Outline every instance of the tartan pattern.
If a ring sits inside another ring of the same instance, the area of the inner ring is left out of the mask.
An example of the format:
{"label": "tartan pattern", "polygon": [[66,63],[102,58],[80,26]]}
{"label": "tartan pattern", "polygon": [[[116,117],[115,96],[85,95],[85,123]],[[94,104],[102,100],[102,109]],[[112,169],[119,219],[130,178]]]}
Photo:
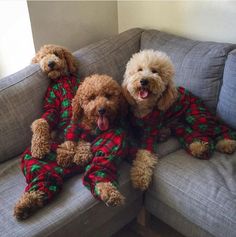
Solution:
{"label": "tartan pattern", "polygon": [[48,123],[51,130],[55,129],[55,128],[63,131],[68,125],[72,114],[72,111],[71,102],[77,90],[79,83],[80,85],[80,81],[77,77],[71,76],[69,77],[65,76],[55,81],[51,81],[51,83],[47,89],[47,91],[44,100],[44,113],[42,116]]}
{"label": "tartan pattern", "polygon": [[[149,114],[142,118],[137,118],[132,114],[130,114],[131,127],[134,132],[134,137],[140,138],[138,142],[133,137],[130,152],[133,157],[136,153],[138,148],[146,149],[153,153],[157,153],[157,137],[162,126],[169,126],[174,134],[178,139],[183,147],[190,153],[189,146],[193,141],[201,141],[210,142],[209,150],[202,159],[208,159],[214,150],[216,141],[223,138],[236,140],[236,132],[231,129],[218,118],[211,114],[201,99],[195,96],[185,89],[179,86],[178,91],[178,97],[175,103],[166,111],[154,110]],[[178,123],[171,123],[177,119]]]}
{"label": "tartan pattern", "polygon": [[125,156],[127,148],[125,138],[126,135],[123,129],[117,128],[104,132],[99,135],[92,141],[91,146],[94,157],[90,164],[82,167],[74,164],[71,167],[65,168],[59,166],[56,161],[56,151],[58,144],[54,142],[51,146],[51,151],[43,160],[35,159],[28,148],[21,157],[21,167],[22,171],[25,176],[28,185],[25,189],[25,192],[39,190],[45,192],[45,203],[49,202],[62,188],[63,182],[68,178],[77,174],[85,172],[83,179],[84,185],[91,190],[92,194],[99,200],[99,194],[96,190],[96,183],[101,182],[110,182],[114,185],[118,185],[118,175],[117,168]]}

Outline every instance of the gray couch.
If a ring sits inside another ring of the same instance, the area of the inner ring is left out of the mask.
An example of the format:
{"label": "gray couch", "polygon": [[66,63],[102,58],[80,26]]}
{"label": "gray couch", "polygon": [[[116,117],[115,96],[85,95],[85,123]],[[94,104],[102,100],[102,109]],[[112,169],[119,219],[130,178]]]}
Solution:
{"label": "gray couch", "polygon": [[[117,208],[109,208],[93,198],[88,190],[83,186],[79,175],[69,180],[65,185],[60,195],[50,204],[29,219],[23,222],[17,222],[12,216],[14,204],[24,190],[25,182],[19,167],[19,155],[30,143],[31,133],[29,127],[32,121],[40,116],[43,98],[48,82],[47,78],[41,73],[38,65],[30,65],[21,71],[0,80],[0,194],[0,237],[57,236],[110,236],[125,225],[135,218],[143,204],[149,212],[165,222],[187,237],[206,237],[213,236],[236,237],[236,154],[230,156],[217,153],[208,161],[199,160],[189,156],[180,146],[175,138],[171,138],[166,142],[159,145],[160,162],[155,171],[153,182],[150,188],[144,195],[140,192],[133,190],[130,182],[129,171],[130,165],[125,163],[121,166],[120,179],[120,190],[127,197],[125,206]],[[142,49],[151,48],[165,51],[171,58],[175,66],[176,71],[175,80],[177,84],[184,86],[203,99],[212,111],[216,113],[233,127],[236,128],[236,49],[236,45],[220,43],[195,41],[179,37],[154,30],[132,29],[119,35],[81,49],[74,53],[80,62],[80,76],[84,77],[93,73],[105,73],[111,75],[121,83],[126,64],[132,54]]]}

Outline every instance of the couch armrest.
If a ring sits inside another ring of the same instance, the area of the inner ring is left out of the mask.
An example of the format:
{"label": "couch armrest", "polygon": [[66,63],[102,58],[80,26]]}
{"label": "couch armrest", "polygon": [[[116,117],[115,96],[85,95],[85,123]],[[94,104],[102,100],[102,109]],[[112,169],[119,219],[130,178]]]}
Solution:
{"label": "couch armrest", "polygon": [[79,74],[81,78],[83,78],[89,75],[96,73],[103,74],[107,74],[115,79],[121,83],[125,69],[126,64],[132,55],[140,50],[140,42],[141,34],[143,30],[138,28],[134,28],[117,35],[82,48],[75,52],[74,54],[79,61]]}

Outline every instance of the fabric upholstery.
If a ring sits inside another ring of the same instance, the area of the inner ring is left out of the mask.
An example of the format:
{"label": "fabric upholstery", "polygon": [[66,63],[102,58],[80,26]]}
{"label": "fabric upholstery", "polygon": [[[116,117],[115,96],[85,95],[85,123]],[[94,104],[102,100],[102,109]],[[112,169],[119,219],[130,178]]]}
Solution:
{"label": "fabric upholstery", "polygon": [[45,75],[43,75],[38,65],[31,65],[16,73],[0,80],[0,102],[1,106],[0,113],[0,163],[23,152],[26,147],[29,146],[31,138],[31,133],[30,126],[33,121],[41,115],[42,111],[42,106],[43,98],[49,82]]}
{"label": "fabric upholstery", "polygon": [[[208,161],[198,160],[188,155],[185,151],[181,149],[160,159],[160,161],[155,171],[153,183],[147,194],[145,205],[150,212],[155,214],[160,212],[159,201],[181,215],[190,222],[216,237],[232,237],[236,236],[236,154],[231,156],[218,153],[214,154],[213,158]],[[165,218],[169,220],[168,212]]]}
{"label": "fabric upholstery", "polygon": [[201,97],[212,110],[215,110],[220,89],[221,81],[223,74],[224,66],[227,55],[232,49],[236,48],[236,45],[223,43],[207,42],[196,41],[158,31],[154,30],[147,30],[142,33],[141,40],[141,50],[146,49],[153,49],[166,52],[170,57],[174,64],[176,73],[175,76],[175,81],[178,86],[182,86],[189,90],[194,94]]}
{"label": "fabric upholstery", "polygon": [[118,35],[88,46],[77,51],[73,54],[78,58],[79,62],[79,73],[82,78],[94,73],[103,74],[107,74],[120,82],[123,80],[123,76],[125,69],[126,64],[133,54],[139,51],[140,47],[140,40],[142,29],[135,28],[124,32]]}
{"label": "fabric upholstery", "polygon": [[235,130],[236,128],[236,77],[236,50],[233,50],[229,55],[226,61],[225,65],[223,81],[222,87],[220,92],[219,101],[217,107],[217,112],[220,117],[227,123],[233,127]]}
{"label": "fabric upholstery", "polygon": [[[104,204],[96,200],[86,188],[82,184],[81,175],[76,176],[65,183],[64,188],[56,199],[54,199],[52,203],[44,207],[27,220],[19,222],[12,216],[14,205],[22,193],[25,187],[25,182],[24,177],[21,173],[19,166],[19,159],[14,159],[0,164],[0,204],[0,211],[1,215],[0,222],[0,237],[14,237],[51,236],[64,236],[59,233],[65,233],[63,229],[66,226],[71,226],[67,233],[71,236],[95,236],[91,233],[105,223],[110,221],[118,215],[122,215],[118,226],[115,222],[114,226],[109,227],[111,231],[115,232],[125,224],[133,219],[137,214],[141,206],[142,197],[140,192],[134,191],[131,187],[129,172],[130,166],[124,162],[120,168],[120,177],[119,182],[120,186],[120,190],[126,198],[126,206],[114,208],[109,208]],[[131,212],[124,212],[128,207]],[[104,231],[100,229],[100,237]],[[104,233],[109,233],[107,229]]]}

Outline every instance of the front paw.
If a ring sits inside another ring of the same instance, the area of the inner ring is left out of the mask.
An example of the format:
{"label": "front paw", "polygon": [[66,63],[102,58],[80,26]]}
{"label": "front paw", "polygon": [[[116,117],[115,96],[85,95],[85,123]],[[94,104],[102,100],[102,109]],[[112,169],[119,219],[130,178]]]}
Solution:
{"label": "front paw", "polygon": [[57,158],[56,158],[58,165],[60,165],[62,167],[68,167],[72,165],[74,156],[75,154],[75,148],[76,144],[75,143],[70,141],[67,141],[58,146],[56,153],[57,153]]}
{"label": "front paw", "polygon": [[50,143],[49,145],[50,137],[49,126],[46,120],[44,119],[38,119],[33,122],[31,126],[33,134],[31,144],[31,148],[32,156],[35,158],[41,159],[47,154],[50,152]]}
{"label": "front paw", "polygon": [[131,179],[133,187],[142,191],[143,191],[147,190],[152,180],[153,171],[157,162],[157,156],[146,150],[139,149],[141,150],[138,150],[136,157],[131,168]]}
{"label": "front paw", "polygon": [[78,143],[73,160],[73,162],[77,164],[77,165],[84,166],[88,164],[91,160],[93,156],[91,149],[91,144],[89,142],[81,141],[79,142]]}

